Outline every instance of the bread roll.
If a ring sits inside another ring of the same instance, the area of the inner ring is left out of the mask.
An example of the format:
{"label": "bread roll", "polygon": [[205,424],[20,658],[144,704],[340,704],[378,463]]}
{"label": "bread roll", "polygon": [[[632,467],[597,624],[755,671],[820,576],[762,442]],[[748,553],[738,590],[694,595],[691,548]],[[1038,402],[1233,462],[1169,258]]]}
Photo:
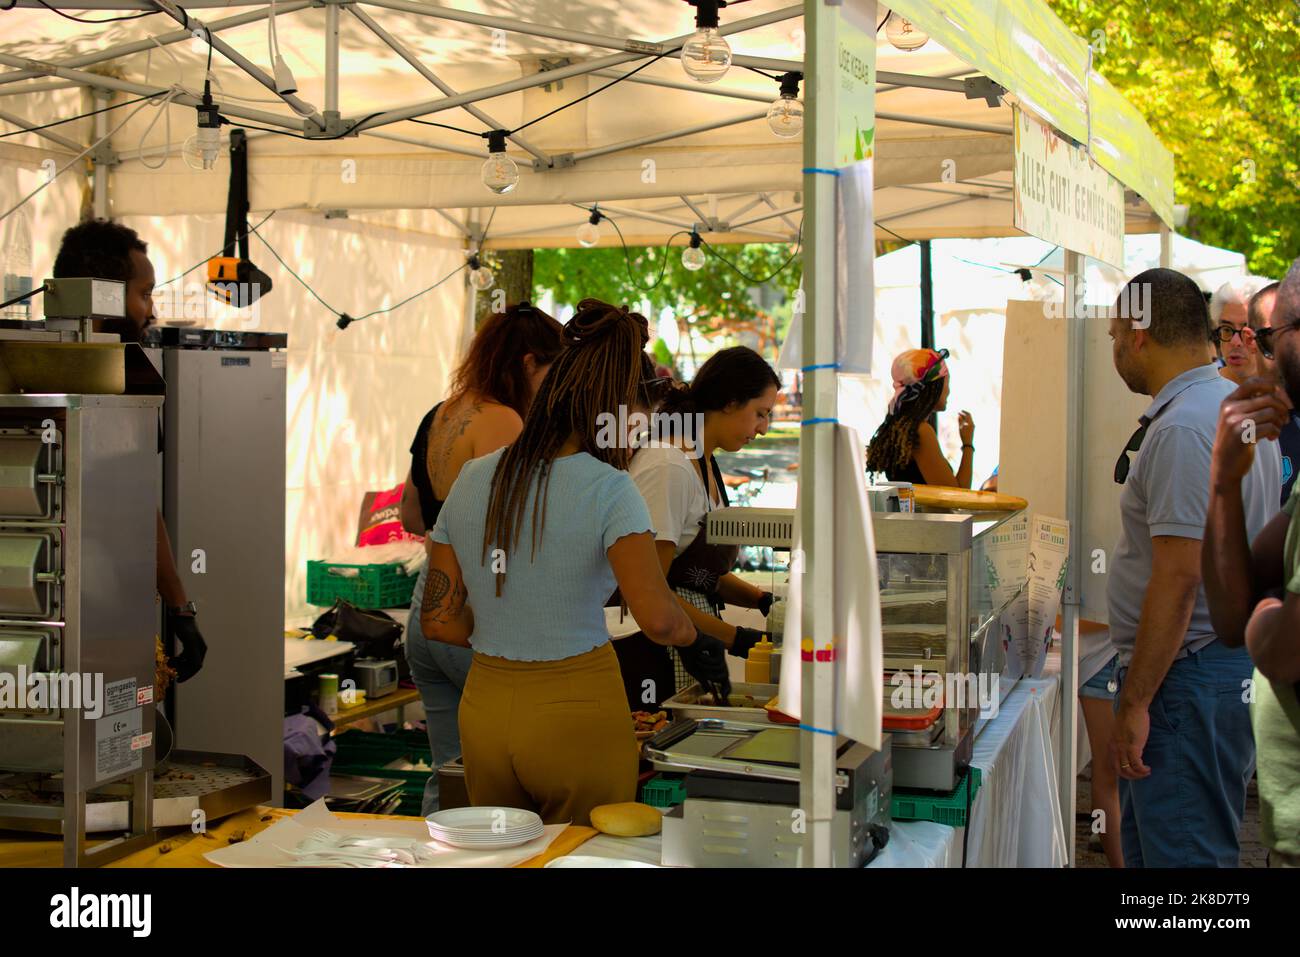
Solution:
{"label": "bread roll", "polygon": [[604,805],[593,809],[590,815],[591,825],[603,833],[623,837],[639,837],[653,835],[659,833],[662,827],[662,815],[657,809],[645,804],[633,802]]}

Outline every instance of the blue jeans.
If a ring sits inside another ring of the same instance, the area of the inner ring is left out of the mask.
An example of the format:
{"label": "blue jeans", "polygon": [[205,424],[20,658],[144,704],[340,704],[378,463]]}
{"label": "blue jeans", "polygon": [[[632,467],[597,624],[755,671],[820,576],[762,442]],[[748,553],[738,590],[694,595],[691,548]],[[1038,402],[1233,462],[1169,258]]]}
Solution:
{"label": "blue jeans", "polygon": [[[1230,649],[1217,640],[1195,653],[1173,663],[1149,707],[1150,733],[1141,757],[1152,773],[1142,780],[1119,780],[1122,815],[1122,846],[1126,867],[1237,867],[1239,858],[1239,831],[1244,812],[1247,785],[1254,769],[1255,751],[1246,692],[1254,668],[1245,649]],[[1117,671],[1121,690],[1129,669]]]}
{"label": "blue jeans", "polygon": [[422,814],[427,815],[439,810],[437,768],[461,755],[458,713],[462,693],[473,656],[473,650],[426,639],[420,627],[420,609],[427,573],[427,565],[418,578],[405,633],[407,659],[426,714],[426,727],[432,753],[433,771],[426,783],[422,805]]}

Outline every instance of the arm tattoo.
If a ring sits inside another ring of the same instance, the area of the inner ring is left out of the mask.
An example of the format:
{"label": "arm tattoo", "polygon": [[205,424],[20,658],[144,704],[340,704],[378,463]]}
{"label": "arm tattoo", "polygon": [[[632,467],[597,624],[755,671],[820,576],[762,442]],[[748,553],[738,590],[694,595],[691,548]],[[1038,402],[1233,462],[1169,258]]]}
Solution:
{"label": "arm tattoo", "polygon": [[459,577],[453,583],[446,573],[438,569],[430,569],[422,602],[422,609],[426,610],[431,621],[437,624],[447,624],[461,617],[466,604],[467,592],[463,579]]}

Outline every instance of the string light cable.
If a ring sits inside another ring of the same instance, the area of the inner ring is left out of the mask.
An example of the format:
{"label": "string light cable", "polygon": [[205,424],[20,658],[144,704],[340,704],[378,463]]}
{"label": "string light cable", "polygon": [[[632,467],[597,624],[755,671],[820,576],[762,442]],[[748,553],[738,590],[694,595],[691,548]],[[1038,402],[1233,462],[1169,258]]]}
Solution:
{"label": "string light cable", "polygon": [[[135,108],[118,124],[101,137],[93,142],[56,171],[54,175],[41,184],[0,215],[0,223],[6,219],[45,189],[60,176],[79,162],[86,156],[92,152],[101,144],[109,140],[155,98],[151,97],[136,104]],[[173,95],[169,90],[168,95]]]}

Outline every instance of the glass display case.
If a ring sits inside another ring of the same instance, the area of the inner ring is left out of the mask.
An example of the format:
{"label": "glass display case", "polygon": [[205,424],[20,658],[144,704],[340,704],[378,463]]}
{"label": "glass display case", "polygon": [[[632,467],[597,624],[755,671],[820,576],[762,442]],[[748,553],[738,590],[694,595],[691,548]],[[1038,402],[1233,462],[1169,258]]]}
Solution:
{"label": "glass display case", "polygon": [[1001,679],[1005,657],[1001,616],[1019,592],[997,577],[989,547],[996,529],[1014,514],[882,513],[873,513],[880,593],[887,730],[893,734],[896,783],[900,786],[950,792],[958,783],[960,769],[969,762],[974,728],[982,710],[996,709],[1002,698]]}

